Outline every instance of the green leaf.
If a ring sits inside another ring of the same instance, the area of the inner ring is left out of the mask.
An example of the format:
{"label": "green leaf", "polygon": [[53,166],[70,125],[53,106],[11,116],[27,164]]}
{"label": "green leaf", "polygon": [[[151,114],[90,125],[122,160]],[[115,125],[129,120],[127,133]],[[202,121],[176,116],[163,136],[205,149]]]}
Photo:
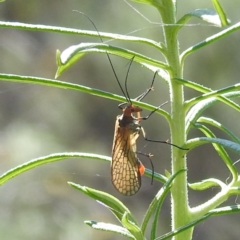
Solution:
{"label": "green leaf", "polygon": [[151,239],[156,239],[157,230],[159,225],[158,226],[158,221],[161,209],[163,202],[165,199],[171,188],[173,181],[176,180],[177,182],[177,178],[181,173],[186,172],[186,169],[181,169],[169,178],[168,182],[162,187],[155,197],[156,197],[157,204],[156,205],[156,210],[155,210],[153,223],[151,229]]}
{"label": "green leaf", "polygon": [[[57,49],[56,56],[56,60],[58,68],[56,74],[55,73],[55,78],[57,78],[66,70],[70,67],[82,57],[86,54],[85,53],[81,53],[73,55],[71,59],[71,61],[65,61],[64,56],[61,56],[61,52],[58,50]],[[70,50],[69,53],[70,54],[71,54]]]}
{"label": "green leaf", "polygon": [[[223,146],[214,143],[213,146],[218,154],[224,162],[225,163],[227,167],[230,171],[232,175],[233,181],[236,181],[238,177],[238,172],[231,159],[226,151]],[[201,124],[195,124],[195,126],[199,129],[209,138],[213,139],[217,139],[215,135],[212,132],[212,131],[205,126]]]}
{"label": "green leaf", "polygon": [[232,140],[240,144],[240,138],[237,136],[229,129],[220,123],[213,119],[205,117],[200,117],[197,122],[200,123],[206,123],[210,124],[210,125],[215,127],[224,132],[229,136],[233,139]]}
{"label": "green leaf", "polygon": [[95,154],[85,153],[76,153],[72,152],[74,153],[61,153],[48,155],[43,157],[34,159],[30,161],[16,167],[8,171],[2,175],[0,177],[0,185],[1,185],[12,178],[17,176],[22,173],[44,164],[51,163],[57,161],[74,158],[86,158],[99,160],[104,161],[111,161],[110,157]]}
{"label": "green leaf", "polygon": [[151,231],[153,236],[156,232],[157,225],[159,213],[163,202],[167,195],[171,187],[171,185],[173,181],[178,175],[187,170],[182,169],[175,174],[169,177],[169,178],[161,189],[157,193],[149,206],[147,211],[142,222],[141,227],[143,234],[145,234],[146,229],[150,219],[154,212],[155,212],[154,224],[152,225],[152,229]]}
{"label": "green leaf", "polygon": [[173,236],[177,235],[179,233],[195,226],[201,222],[205,221],[207,219],[212,216],[222,215],[234,213],[239,213],[240,211],[240,205],[236,205],[234,206],[229,206],[215,209],[210,211],[202,217],[195,220],[184,226],[180,227],[176,229],[175,230],[163,235],[163,236],[156,238],[159,240],[165,240],[169,239]]}
{"label": "green leaf", "polygon": [[123,203],[113,196],[107,193],[93,189],[94,188],[91,188],[70,182],[68,182],[69,185],[85,194],[94,199],[97,200],[110,210],[116,217],[121,223],[122,219],[122,218],[125,213],[128,213],[129,215],[130,220],[137,225],[137,223],[133,216],[129,210]]}
{"label": "green leaf", "polygon": [[240,211],[240,205],[234,205],[230,206],[227,206],[214,209],[209,212],[212,213],[214,216],[223,215],[235,213],[239,213]]}
{"label": "green leaf", "polygon": [[97,230],[107,231],[110,232],[117,233],[124,236],[129,238],[130,239],[136,239],[127,229],[120,226],[115,225],[113,224],[101,222],[91,221],[84,221],[84,223],[88,225]]}
{"label": "green leaf", "polygon": [[[215,103],[219,101],[218,97],[211,97],[200,101],[191,108],[186,117],[186,125],[187,133],[190,129],[192,124],[194,125],[194,124],[197,120],[204,110],[211,106]],[[235,97],[240,96],[240,91],[234,91],[236,92],[232,92],[223,94],[224,97]],[[239,111],[240,111],[240,107],[236,104],[233,107]],[[188,110],[188,105],[187,108]]]}
{"label": "green leaf", "polygon": [[37,24],[29,24],[17,22],[8,22],[0,21],[0,27],[2,28],[6,28],[11,29],[9,28],[17,29],[35,31],[52,32],[59,33],[64,34],[62,33],[68,34],[81,35],[93,37],[97,37],[99,40],[99,35],[103,38],[110,39],[112,39],[107,41],[118,40],[132,42],[136,42],[146,44],[153,47],[159,49],[157,50],[162,51],[162,46],[157,42],[153,40],[145,38],[126,35],[117,34],[101,32],[85,30],[83,30],[71,28],[52,26],[41,25]]}
{"label": "green leaf", "polygon": [[229,34],[234,32],[240,29],[240,23],[238,23],[212,36],[207,38],[203,41],[192,46],[183,52],[182,53],[180,57],[181,59],[181,64],[183,64],[186,57],[192,53],[212,43],[217,41],[222,38],[228,36]]}
{"label": "green leaf", "polygon": [[155,6],[159,5],[157,6],[161,5],[161,0],[131,0],[134,2],[143,3],[144,4],[148,4],[154,6]]}
{"label": "green leaf", "polygon": [[[165,182],[169,179],[168,178],[156,172],[154,172],[154,177],[153,175],[154,180],[156,180],[163,183],[167,183]],[[149,177],[152,178],[153,172],[152,174],[152,170],[148,169],[145,169],[144,175]]]}
{"label": "green leaf", "polygon": [[[104,91],[96,89],[81,85],[67,82],[50,79],[35,77],[27,76],[23,76],[11,74],[0,74],[0,81],[16,82],[28,84],[36,84],[46,86],[50,86],[59,88],[64,89],[74,90],[91,94],[92,95],[103,97],[110,99],[114,99],[117,100],[117,99],[121,102],[122,102],[126,101],[125,97],[121,97],[121,96]],[[155,110],[155,107],[151,108]]]}
{"label": "green leaf", "polygon": [[206,220],[208,218],[214,214],[215,213],[209,213],[200,218],[194,221],[190,222],[190,223],[176,229],[175,230],[156,238],[158,240],[165,240],[169,239],[174,236],[186,230],[195,226],[199,223]]}
{"label": "green leaf", "polygon": [[168,180],[171,176],[171,173],[167,170],[165,168],[165,175],[167,178]]}
{"label": "green leaf", "polygon": [[[69,83],[67,82],[50,79],[33,77],[29,76],[23,76],[11,74],[0,74],[0,81],[5,81],[35,84],[37,84],[46,86],[50,86],[65,89],[67,89],[79,91],[91,94],[92,95],[106,98],[121,102],[125,102],[126,98],[121,96],[104,91],[92,88],[77,84]],[[137,101],[135,99],[131,99],[131,102],[136,105],[144,109],[150,110],[151,111],[156,110],[156,107],[146,103]],[[155,112],[166,118],[168,122],[170,121],[170,117],[169,113],[162,109],[159,109]]]}
{"label": "green leaf", "polygon": [[[234,187],[234,186],[230,188],[228,193],[231,195],[239,195],[240,193],[240,186]],[[239,183],[238,184],[239,186]]]}
{"label": "green leaf", "polygon": [[122,223],[125,228],[128,229],[129,232],[134,236],[136,240],[145,240],[145,238],[142,233],[140,228],[133,222],[130,219],[129,221],[129,217],[130,217],[128,212],[125,212],[122,218]]}
{"label": "green leaf", "polygon": [[182,25],[181,27],[186,24],[186,23],[191,17],[195,17],[201,19],[201,20],[214,25],[218,27],[221,27],[222,25],[221,21],[218,15],[215,11],[208,9],[196,9],[184,15],[177,23],[178,25]]}
{"label": "green leaf", "polygon": [[88,53],[92,53],[93,52],[107,54],[105,53],[111,54],[122,57],[127,59],[131,59],[134,57],[133,61],[142,64],[147,64],[152,65],[156,67],[166,69],[164,70],[169,69],[168,65],[162,62],[148,57],[133,51],[123,48],[121,48],[109,45],[102,43],[80,43],[82,44],[74,45],[64,50],[61,54],[57,51],[57,58],[58,68],[56,76],[57,75],[58,76],[71,66],[78,60],[86,54]]}
{"label": "green leaf", "polygon": [[[240,106],[231,100],[226,97],[222,95],[219,94],[223,93],[227,93],[229,97],[238,97],[240,92],[235,90],[239,89],[239,84],[234,85],[227,88],[222,89],[215,91],[209,88],[203,86],[197,83],[187,80],[179,78],[174,78],[174,82],[175,81],[185,86],[195,90],[199,92],[206,93],[202,95],[191,99],[186,101],[185,104],[185,111],[188,111],[190,107],[197,103],[199,103],[200,100],[209,99],[209,97],[211,101],[211,97],[215,96],[217,100],[222,102],[229,106],[238,111],[240,111]],[[198,116],[200,115],[199,113]]]}
{"label": "green leaf", "polygon": [[210,138],[204,137],[201,137],[197,138],[191,139],[187,141],[186,146],[187,147],[191,148],[191,149],[197,146],[199,146],[206,143],[216,143],[221,145],[221,146],[229,148],[229,149],[234,151],[238,153],[240,153],[240,144],[227,140],[218,138]]}
{"label": "green leaf", "polygon": [[221,5],[218,0],[212,0],[213,5],[217,12],[221,21],[221,24],[222,26],[226,26],[230,24],[230,20],[228,20],[224,11]]}
{"label": "green leaf", "polygon": [[210,179],[206,179],[200,182],[194,183],[190,183],[188,184],[191,189],[199,191],[205,190],[209,188],[215,187],[217,186],[222,188],[222,189],[226,187],[226,184],[225,184],[221,181],[217,179],[213,178],[208,178]]}
{"label": "green leaf", "polygon": [[[240,87],[240,84],[236,84],[232,86],[231,86],[221,89],[209,92],[197,97],[193,98],[190,100],[186,101],[186,103],[185,103],[188,107],[188,108],[195,104],[200,102],[201,101],[209,99],[214,97],[220,99],[217,97],[225,96],[223,95],[228,93],[232,94],[236,94],[236,96],[238,96]],[[238,111],[240,111],[240,106],[238,106]],[[221,99],[219,100],[223,100],[225,99]]]}

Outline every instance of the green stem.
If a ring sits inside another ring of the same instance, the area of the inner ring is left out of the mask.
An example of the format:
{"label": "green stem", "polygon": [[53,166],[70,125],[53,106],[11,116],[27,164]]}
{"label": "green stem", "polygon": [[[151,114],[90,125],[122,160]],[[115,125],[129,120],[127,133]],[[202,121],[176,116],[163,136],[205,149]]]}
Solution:
{"label": "green stem", "polygon": [[[172,111],[171,116],[171,141],[175,144],[182,146],[185,142],[186,138],[185,133],[185,124],[184,101],[184,94],[182,85],[170,80],[174,78],[182,78],[182,70],[180,62],[179,51],[176,27],[174,25],[176,22],[176,2],[173,0],[164,0],[162,8],[157,8],[160,12],[164,25],[163,28],[165,34],[166,50],[167,48],[166,55],[167,61],[171,69],[169,72],[169,79],[170,77],[169,85]],[[172,206],[171,205],[172,213],[172,228],[173,232],[177,228],[185,225],[190,222],[190,215],[188,203],[187,180],[187,172],[184,172],[177,177],[171,189],[172,197],[171,196]],[[185,151],[173,147],[172,152],[172,175],[182,169],[187,169]],[[187,240],[192,238],[193,227],[187,230],[175,236],[174,235],[174,240]]]}

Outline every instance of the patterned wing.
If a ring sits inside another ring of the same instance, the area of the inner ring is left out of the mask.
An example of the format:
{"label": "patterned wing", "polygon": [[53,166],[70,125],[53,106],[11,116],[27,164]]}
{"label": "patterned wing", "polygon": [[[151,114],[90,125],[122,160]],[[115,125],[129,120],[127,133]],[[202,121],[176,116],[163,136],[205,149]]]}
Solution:
{"label": "patterned wing", "polygon": [[136,140],[139,136],[139,132],[131,130],[128,126],[120,127],[117,120],[116,124],[114,141],[112,153],[111,174],[112,182],[116,189],[121,193],[129,196],[135,194],[140,189],[141,185],[141,176],[144,172],[144,167],[138,158],[136,152]]}

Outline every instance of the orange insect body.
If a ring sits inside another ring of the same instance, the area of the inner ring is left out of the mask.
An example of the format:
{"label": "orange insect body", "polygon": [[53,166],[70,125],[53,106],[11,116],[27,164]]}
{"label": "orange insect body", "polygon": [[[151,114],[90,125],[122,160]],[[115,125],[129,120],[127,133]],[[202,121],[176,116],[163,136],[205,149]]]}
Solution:
{"label": "orange insect body", "polygon": [[[123,109],[123,114],[116,117],[115,131],[112,152],[112,157],[111,170],[112,182],[116,189],[121,193],[128,196],[135,194],[140,189],[141,185],[141,175],[144,175],[145,168],[137,156],[136,143],[141,131],[140,120],[141,122],[140,114],[141,108],[129,104],[126,108]],[[137,118],[133,116],[133,113],[137,113],[138,117]]]}

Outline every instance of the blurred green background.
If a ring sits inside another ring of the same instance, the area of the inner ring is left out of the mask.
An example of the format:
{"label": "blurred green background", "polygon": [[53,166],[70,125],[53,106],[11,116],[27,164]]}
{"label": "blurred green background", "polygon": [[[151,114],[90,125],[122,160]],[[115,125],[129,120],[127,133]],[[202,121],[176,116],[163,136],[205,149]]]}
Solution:
{"label": "blurred green background", "polygon": [[[0,199],[0,233],[1,239],[16,240],[42,240],[121,239],[125,238],[94,230],[84,224],[83,220],[91,220],[118,223],[107,209],[68,186],[67,181],[71,181],[111,193],[126,204],[140,222],[149,203],[162,184],[155,182],[152,186],[149,178],[143,177],[143,183],[140,191],[132,197],[125,197],[119,194],[111,184],[109,164],[85,159],[71,159],[42,166],[21,175],[1,186]],[[35,158],[58,152],[88,152],[110,156],[111,152],[115,120],[116,116],[120,113],[117,102],[73,91],[35,85],[0,82],[0,145],[1,173]],[[135,12],[122,0],[88,0],[42,1],[8,0],[0,4],[0,20],[6,21],[30,23],[93,30],[93,26],[86,18],[72,10],[82,11],[92,19],[100,31],[125,34],[138,30],[135,35],[162,41],[162,27],[148,22]],[[50,78],[54,78],[56,71],[55,55],[57,48],[61,51],[73,44],[90,41],[99,42],[100,40],[82,36],[17,30],[0,28],[0,72]],[[186,59],[185,67],[185,78],[215,89],[221,88],[239,82],[239,52],[240,32],[234,34],[198,51]],[[121,94],[106,56],[91,54],[84,58],[61,76],[60,80],[76,83],[115,93]],[[189,181],[193,182],[210,177],[219,177],[225,182],[229,175],[228,171],[210,145],[204,145],[190,152],[188,159]],[[212,218],[196,227],[193,240],[208,239],[239,239],[240,233],[238,228],[240,216],[236,215]],[[190,24],[180,31],[180,51],[221,30],[197,20],[191,20]],[[162,144],[147,144],[144,140],[139,140],[138,150],[154,153],[153,163],[156,171],[164,174],[165,169],[170,170],[170,147]],[[133,64],[128,82],[130,95],[134,97],[140,94],[150,85],[153,74],[140,66]],[[240,129],[239,122],[239,114],[220,103],[205,112],[205,116],[214,117],[238,134]],[[169,130],[164,119],[155,115],[142,124],[149,138],[165,140],[169,138]],[[169,99],[167,86],[159,77],[154,85],[155,91],[147,97],[146,101],[157,106]],[[210,0],[195,1],[179,0],[179,18],[185,13],[196,8],[212,8]],[[233,23],[239,22],[239,0],[221,0],[227,14]],[[163,59],[153,49],[139,44],[114,41],[110,44],[127,47],[158,59]],[[190,190],[190,205],[195,206],[207,200],[217,192],[217,188],[202,192],[194,192]],[[169,201],[165,201],[159,224],[159,235],[170,231]],[[153,22],[160,22],[158,12],[152,7],[131,2],[132,5]],[[128,64],[127,60],[111,57],[116,71],[123,84]],[[196,92],[185,89],[186,99],[197,96]],[[239,198],[233,197],[227,202],[233,204],[240,202]],[[150,168],[149,160],[141,157],[142,163]],[[202,135],[197,131],[191,131],[190,137]],[[238,155],[230,153],[234,162],[238,159]],[[226,137],[222,133],[215,131],[218,137]],[[165,109],[170,109],[166,104]],[[146,110],[142,115],[147,115]]]}

